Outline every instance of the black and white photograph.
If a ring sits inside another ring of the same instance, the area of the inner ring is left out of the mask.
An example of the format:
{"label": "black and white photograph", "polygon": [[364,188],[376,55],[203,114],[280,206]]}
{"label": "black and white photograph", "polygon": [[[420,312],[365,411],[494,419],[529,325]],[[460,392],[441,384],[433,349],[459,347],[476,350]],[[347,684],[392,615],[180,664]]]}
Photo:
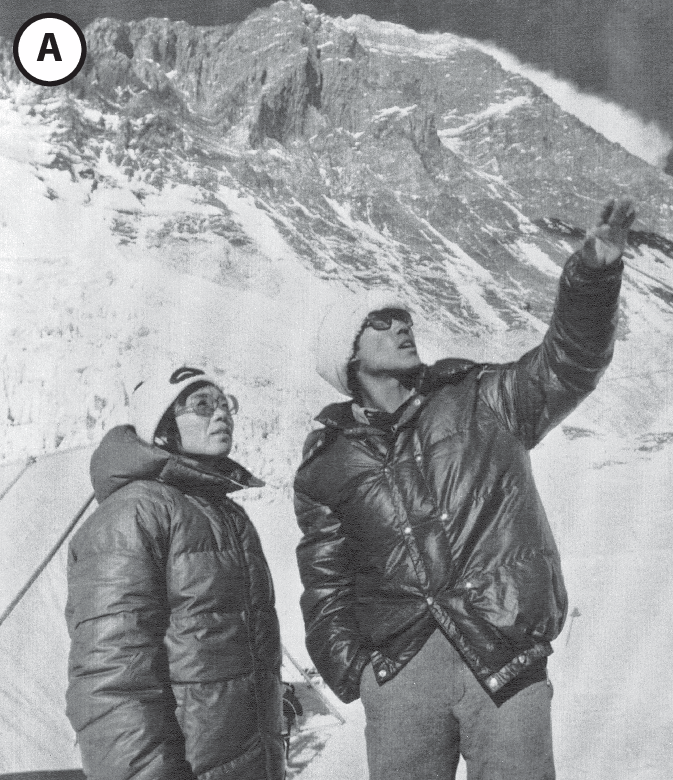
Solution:
{"label": "black and white photograph", "polygon": [[0,0],[0,780],[670,780],[673,764],[673,88],[673,6],[669,0],[283,0]]}

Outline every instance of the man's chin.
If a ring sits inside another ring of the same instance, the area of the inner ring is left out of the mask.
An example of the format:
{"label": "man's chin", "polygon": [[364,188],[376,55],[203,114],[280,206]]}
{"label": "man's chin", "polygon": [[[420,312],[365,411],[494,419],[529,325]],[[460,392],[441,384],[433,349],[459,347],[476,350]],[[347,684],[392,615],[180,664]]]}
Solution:
{"label": "man's chin", "polygon": [[402,372],[413,372],[417,370],[423,364],[417,352],[413,352],[408,355],[405,359],[401,361],[400,368],[399,370]]}

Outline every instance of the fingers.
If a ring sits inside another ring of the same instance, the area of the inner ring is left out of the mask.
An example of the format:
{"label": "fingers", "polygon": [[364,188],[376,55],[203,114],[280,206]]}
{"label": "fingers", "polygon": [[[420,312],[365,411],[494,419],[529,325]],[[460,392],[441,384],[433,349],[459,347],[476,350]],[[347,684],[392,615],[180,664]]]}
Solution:
{"label": "fingers", "polygon": [[628,231],[631,227],[636,218],[636,214],[635,209],[631,208],[631,212],[627,214],[624,227]]}
{"label": "fingers", "polygon": [[607,202],[603,208],[598,225],[600,225],[608,223],[613,212],[616,202],[613,198]]}
{"label": "fingers", "polygon": [[631,199],[621,199],[617,201],[612,199],[605,204],[601,216],[601,221],[598,225],[603,225],[607,224],[615,228],[628,231],[635,219],[636,215]]}
{"label": "fingers", "polygon": [[628,241],[629,230],[635,219],[636,215],[631,200],[625,199],[611,199],[604,206],[601,213],[601,220],[597,226],[587,232],[586,239],[581,251],[585,263],[590,266],[599,267],[613,263],[621,256]]}
{"label": "fingers", "polygon": [[619,200],[612,212],[610,219],[610,223],[623,229],[628,229],[635,219],[635,211],[631,201],[627,199]]}

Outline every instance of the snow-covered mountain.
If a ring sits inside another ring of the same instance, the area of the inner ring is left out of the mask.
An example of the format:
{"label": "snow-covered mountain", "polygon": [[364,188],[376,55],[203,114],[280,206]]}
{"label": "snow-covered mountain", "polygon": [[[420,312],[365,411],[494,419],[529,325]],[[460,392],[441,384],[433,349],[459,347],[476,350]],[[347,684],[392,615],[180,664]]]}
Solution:
{"label": "snow-covered mountain", "polygon": [[[126,421],[128,394],[142,376],[164,361],[206,364],[241,400],[233,453],[269,486],[243,499],[260,530],[276,581],[284,639],[307,663],[297,602],[300,587],[293,559],[298,533],[291,509],[291,481],[312,416],[335,394],[313,371],[312,340],[321,315],[332,300],[367,286],[392,287],[411,302],[424,359],[455,355],[491,360],[512,360],[539,341],[549,318],[560,268],[608,197],[628,194],[638,206],[625,277],[616,357],[597,391],[532,453],[538,481],[564,556],[571,597],[584,616],[560,642],[552,662],[571,681],[555,700],[561,719],[561,776],[616,777],[620,760],[638,780],[658,780],[660,746],[648,744],[645,764],[638,746],[670,733],[665,681],[651,682],[644,672],[624,677],[627,664],[638,663],[638,646],[662,670],[671,648],[656,590],[672,580],[669,479],[673,433],[671,330],[673,310],[673,180],[562,110],[532,82],[503,68],[483,47],[451,35],[424,35],[364,17],[334,20],[292,0],[259,11],[238,25],[203,28],[157,18],[128,24],[100,18],[87,29],[87,65],[70,85],[54,89],[31,86],[15,70],[9,41],[0,44],[0,293],[0,462],[4,486],[26,456],[61,451],[77,477],[44,461],[5,499],[0,527],[0,564],[7,603],[50,546],[38,508],[60,502],[67,507],[49,529],[54,538],[86,495],[85,457],[74,448],[94,445],[109,426]],[[62,623],[63,557],[0,631],[0,647],[16,668],[28,669],[6,713],[0,699],[0,722],[7,728],[44,700],[66,734],[60,700],[32,680],[47,629],[26,622],[39,613],[49,626],[49,644],[62,665],[68,643]],[[20,767],[19,737],[10,737],[14,756],[0,770]],[[52,749],[65,769],[70,747]],[[647,718],[660,696],[657,723]],[[609,719],[601,709],[621,699]],[[338,776],[306,770],[304,778]],[[31,733],[24,755],[37,749]],[[30,519],[19,515],[30,500]]]}
{"label": "snow-covered mountain", "polygon": [[[261,418],[301,407],[300,428],[325,391],[310,370],[311,335],[326,301],[348,289],[384,284],[399,289],[417,309],[428,359],[450,353],[493,359],[513,358],[540,338],[550,313],[559,267],[607,197],[625,192],[637,202],[640,216],[625,285],[620,344],[607,388],[582,411],[588,428],[634,434],[665,427],[667,375],[650,373],[667,367],[673,280],[673,181],[561,110],[531,82],[505,71],[477,46],[450,35],[424,35],[362,17],[331,19],[295,2],[280,2],[237,25],[207,29],[155,19],[128,24],[103,18],[86,29],[89,53],[84,71],[65,89],[36,88],[17,74],[7,42],[2,59],[0,151],[4,185],[0,194],[4,357],[0,449],[5,460],[95,440],[108,425],[123,417],[128,384],[157,357],[203,359],[261,399]],[[649,392],[647,409],[638,402],[644,385]]]}

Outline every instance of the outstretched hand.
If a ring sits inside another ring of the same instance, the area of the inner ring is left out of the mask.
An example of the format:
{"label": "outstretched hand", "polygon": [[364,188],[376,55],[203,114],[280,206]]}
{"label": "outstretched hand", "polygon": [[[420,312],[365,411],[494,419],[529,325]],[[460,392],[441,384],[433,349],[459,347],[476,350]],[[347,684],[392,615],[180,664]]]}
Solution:
{"label": "outstretched hand", "polygon": [[598,224],[589,231],[580,252],[583,261],[590,267],[600,268],[615,262],[621,257],[627,241],[629,230],[635,219],[636,214],[631,201],[626,199],[610,200],[604,207]]}

